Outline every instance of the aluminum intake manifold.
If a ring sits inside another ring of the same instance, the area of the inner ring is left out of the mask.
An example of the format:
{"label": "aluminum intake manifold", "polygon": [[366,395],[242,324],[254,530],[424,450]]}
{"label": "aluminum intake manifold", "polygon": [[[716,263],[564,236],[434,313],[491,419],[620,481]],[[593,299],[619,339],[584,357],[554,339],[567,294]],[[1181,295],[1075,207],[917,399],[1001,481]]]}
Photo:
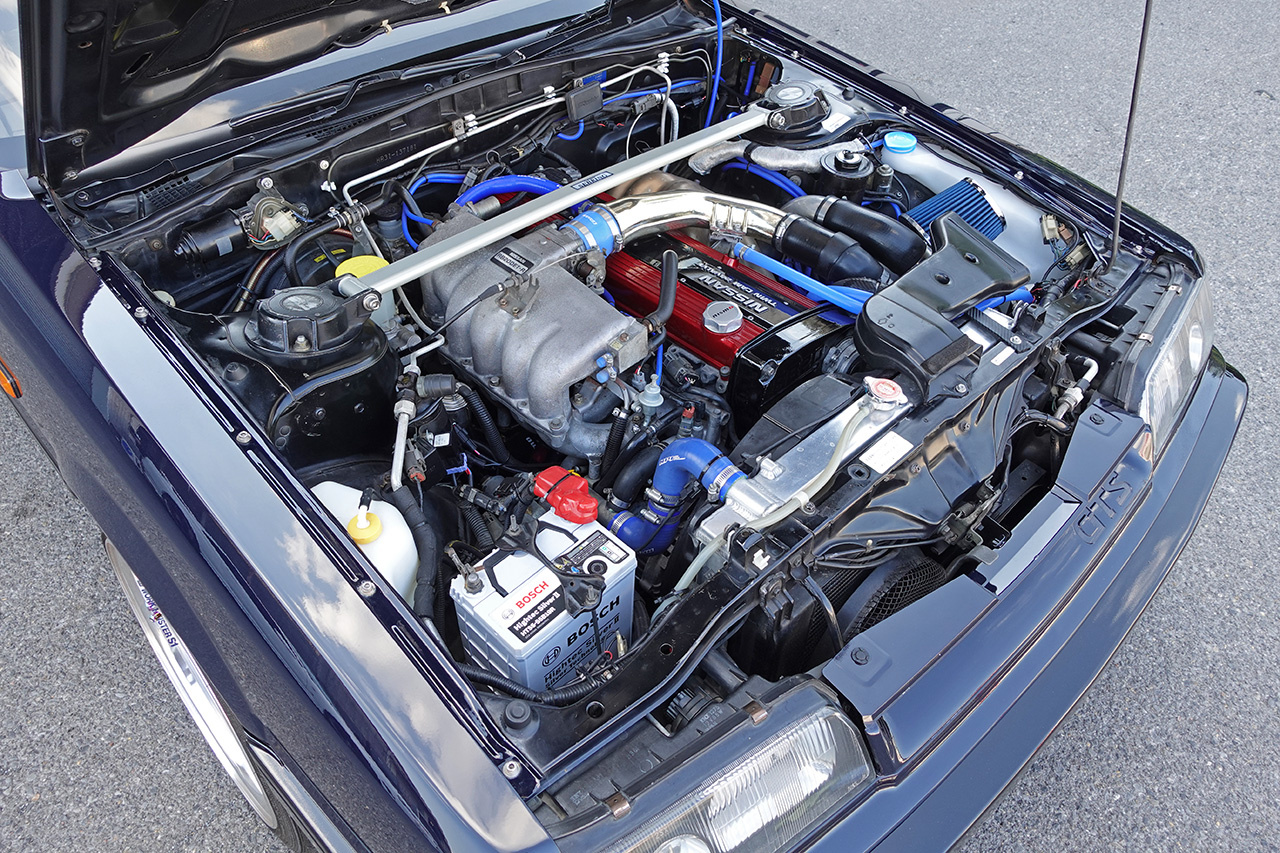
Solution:
{"label": "aluminum intake manifold", "polygon": [[[605,356],[618,373],[639,363],[648,355],[646,330],[636,319],[623,315],[560,264],[569,256],[569,264],[583,260],[572,236],[545,228],[479,251],[425,275],[421,281],[426,312],[438,318],[455,318],[448,327],[442,352],[481,387],[503,401],[524,422],[538,431],[551,445],[587,455],[601,453],[607,425],[583,424],[572,416],[572,387],[600,371],[598,360]],[[464,211],[443,222],[422,248],[471,228],[484,228],[484,221]],[[485,289],[502,283],[504,291],[467,308]]]}

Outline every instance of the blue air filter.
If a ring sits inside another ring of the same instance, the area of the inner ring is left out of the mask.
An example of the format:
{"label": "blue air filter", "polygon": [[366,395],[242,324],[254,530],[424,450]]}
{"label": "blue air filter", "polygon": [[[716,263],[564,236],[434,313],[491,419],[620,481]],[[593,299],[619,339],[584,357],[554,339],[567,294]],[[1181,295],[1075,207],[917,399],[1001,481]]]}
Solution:
{"label": "blue air filter", "polygon": [[948,212],[956,212],[968,224],[989,239],[993,240],[1002,233],[1005,227],[1004,219],[987,198],[982,189],[970,180],[965,178],[903,214],[910,218],[928,235],[932,222]]}

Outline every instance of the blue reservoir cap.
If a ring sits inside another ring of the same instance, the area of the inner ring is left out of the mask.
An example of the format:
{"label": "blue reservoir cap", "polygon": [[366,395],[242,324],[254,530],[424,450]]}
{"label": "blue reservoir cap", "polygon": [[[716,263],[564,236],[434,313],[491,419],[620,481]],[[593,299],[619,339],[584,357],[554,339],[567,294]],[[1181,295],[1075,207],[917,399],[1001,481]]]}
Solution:
{"label": "blue reservoir cap", "polygon": [[884,148],[892,153],[905,154],[911,153],[916,148],[917,142],[916,138],[912,133],[901,131],[890,131],[884,137]]}

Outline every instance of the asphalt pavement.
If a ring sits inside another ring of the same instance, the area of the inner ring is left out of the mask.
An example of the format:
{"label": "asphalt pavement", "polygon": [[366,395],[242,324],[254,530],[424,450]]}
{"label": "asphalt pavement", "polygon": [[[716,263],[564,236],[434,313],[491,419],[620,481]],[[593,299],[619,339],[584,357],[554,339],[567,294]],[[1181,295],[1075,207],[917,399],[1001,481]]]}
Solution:
{"label": "asphalt pavement", "polygon": [[[1252,382],[1247,419],[1199,529],[1154,602],[1093,688],[962,846],[963,851],[1274,850],[1280,842],[1280,715],[1277,486],[1280,476],[1277,439],[1280,311],[1277,306],[1280,175],[1274,153],[1280,136],[1280,19],[1262,4],[1188,0],[1156,4],[1127,199],[1193,240],[1206,259],[1218,309],[1217,343]],[[64,487],[10,405],[0,405],[0,433],[7,476],[0,479],[0,850],[256,851],[281,849],[225,778],[147,649],[102,552],[94,523]],[[986,0],[767,3],[768,11],[968,112],[1027,146],[1107,188],[1115,185],[1143,3],[1090,0],[1069,4]]]}

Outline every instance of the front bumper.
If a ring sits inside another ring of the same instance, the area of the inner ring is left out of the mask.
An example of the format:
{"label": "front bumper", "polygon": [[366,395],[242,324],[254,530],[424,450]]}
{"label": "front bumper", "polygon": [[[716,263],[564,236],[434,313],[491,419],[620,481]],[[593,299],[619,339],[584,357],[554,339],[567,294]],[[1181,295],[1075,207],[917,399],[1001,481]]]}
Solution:
{"label": "front bumper", "polygon": [[[926,673],[913,679],[876,713],[867,734],[893,726],[901,767],[844,817],[816,834],[809,849],[823,851],[948,849],[970,829],[1023,768],[1092,683],[1142,613],[1181,552],[1204,509],[1242,417],[1247,394],[1244,380],[1215,351],[1178,427],[1143,488],[1136,491],[1126,511],[1107,519],[1107,500],[1119,467],[1080,503],[1080,507],[1008,589]],[[961,707],[969,686],[978,700],[963,714],[945,710]],[[992,651],[1014,642],[1017,652],[1006,661]],[[912,736],[932,720],[931,738]],[[1104,524],[1103,535],[1095,535],[1091,525]],[[1020,628],[1026,624],[1038,626],[1030,634]],[[1066,595],[1045,595],[1056,587]]]}

